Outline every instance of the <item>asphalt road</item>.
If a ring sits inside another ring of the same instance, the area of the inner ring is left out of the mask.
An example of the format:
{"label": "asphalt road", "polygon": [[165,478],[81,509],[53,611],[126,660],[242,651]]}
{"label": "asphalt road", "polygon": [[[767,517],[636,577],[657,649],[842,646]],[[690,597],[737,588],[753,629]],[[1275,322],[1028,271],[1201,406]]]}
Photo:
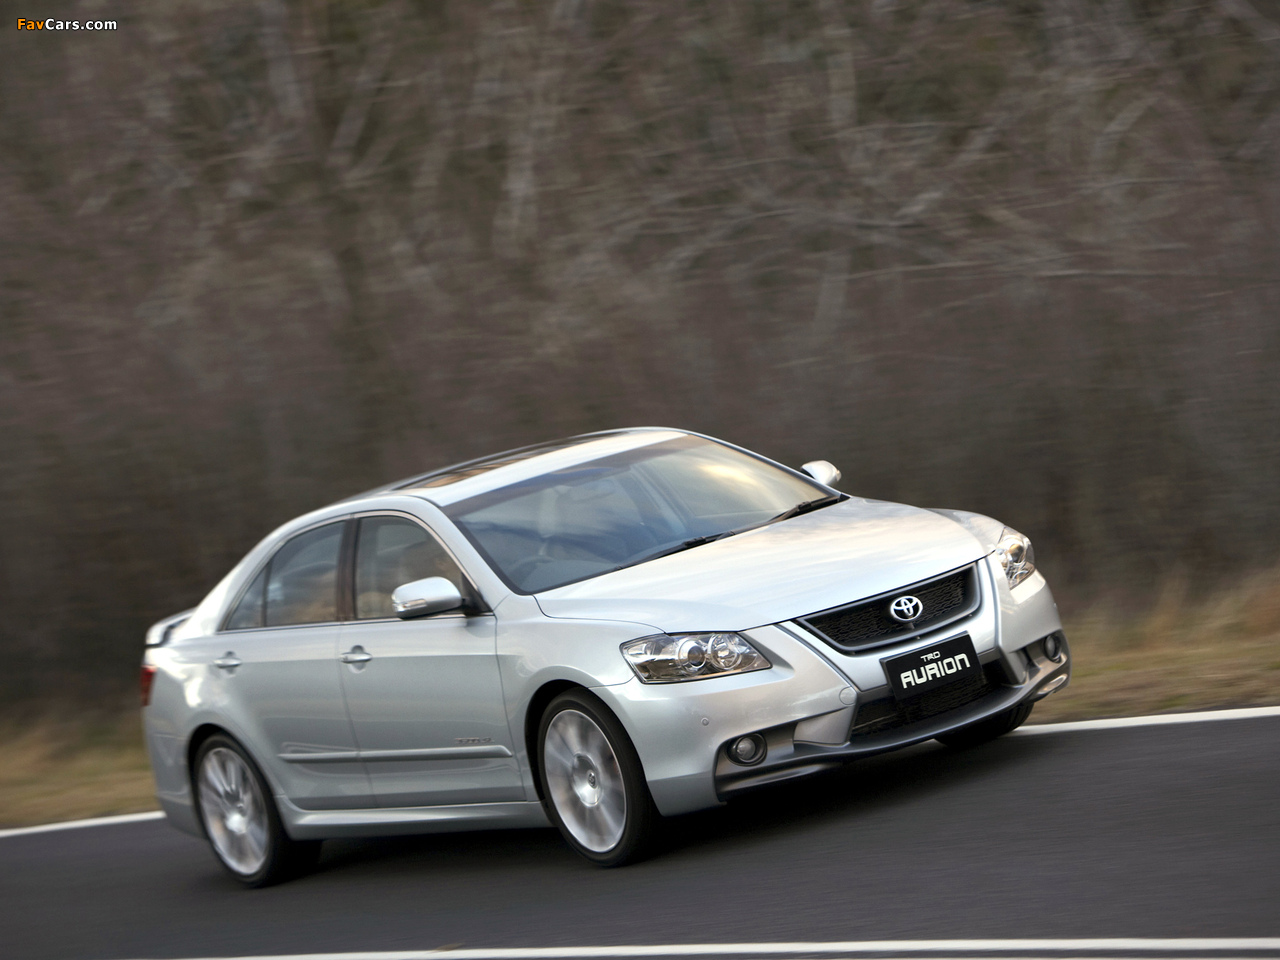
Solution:
{"label": "asphalt road", "polygon": [[649,863],[603,872],[581,863],[549,829],[326,843],[319,869],[307,878],[264,891],[244,891],[223,876],[203,844],[156,821],[0,839],[0,956],[18,958],[178,957],[432,948],[448,944],[482,947],[947,938],[1274,937],[1280,934],[1280,717],[1011,738],[960,754],[931,743],[853,766],[836,774],[741,799],[726,808],[670,821],[667,849]]}

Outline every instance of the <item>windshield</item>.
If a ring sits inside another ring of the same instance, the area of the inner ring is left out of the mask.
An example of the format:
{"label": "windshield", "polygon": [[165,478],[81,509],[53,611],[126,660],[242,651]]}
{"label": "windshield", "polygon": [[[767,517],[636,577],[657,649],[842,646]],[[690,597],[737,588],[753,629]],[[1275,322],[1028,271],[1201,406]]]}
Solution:
{"label": "windshield", "polygon": [[805,503],[829,495],[820,485],[755,457],[703,438],[687,436],[612,455],[531,478],[443,508],[511,587],[523,593],[535,593],[625,567],[769,521]]}

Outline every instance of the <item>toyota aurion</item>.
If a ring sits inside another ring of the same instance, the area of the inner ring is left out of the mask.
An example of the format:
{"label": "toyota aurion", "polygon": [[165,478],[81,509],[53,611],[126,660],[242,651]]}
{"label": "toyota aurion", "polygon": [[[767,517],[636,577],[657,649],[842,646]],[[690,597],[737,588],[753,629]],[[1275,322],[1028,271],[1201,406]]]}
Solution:
{"label": "toyota aurion", "polygon": [[588,435],[511,451],[405,479],[299,517],[265,537],[196,607],[150,628],[142,671],[145,728],[160,803],[174,826],[207,839],[222,866],[247,886],[273,883],[309,866],[325,838],[554,825],[571,847],[592,863],[612,867],[642,856],[666,818],[722,804],[740,793],[930,739],[969,747],[1021,725],[1036,702],[1068,683],[1071,659],[1055,604],[1026,536],[984,515],[866,499],[836,490],[840,472],[824,460],[793,469],[739,447],[685,430],[638,428]]}

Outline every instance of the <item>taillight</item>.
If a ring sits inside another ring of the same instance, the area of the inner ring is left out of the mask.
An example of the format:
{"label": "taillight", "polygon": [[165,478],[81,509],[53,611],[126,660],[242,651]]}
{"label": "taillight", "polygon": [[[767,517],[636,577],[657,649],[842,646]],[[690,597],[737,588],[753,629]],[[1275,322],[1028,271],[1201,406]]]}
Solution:
{"label": "taillight", "polygon": [[141,707],[149,706],[152,688],[157,668],[150,665],[143,665],[141,668],[140,683]]}

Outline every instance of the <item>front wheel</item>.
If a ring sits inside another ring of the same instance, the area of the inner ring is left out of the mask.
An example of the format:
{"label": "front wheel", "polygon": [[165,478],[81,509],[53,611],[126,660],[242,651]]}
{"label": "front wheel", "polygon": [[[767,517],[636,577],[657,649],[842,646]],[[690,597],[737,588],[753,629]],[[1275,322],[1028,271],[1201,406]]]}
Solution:
{"label": "front wheel", "polygon": [[286,834],[266,783],[253,761],[239,744],[229,737],[219,734],[210,737],[200,745],[194,765],[194,785],[201,824],[214,853],[227,871],[240,882],[249,887],[262,887],[290,878],[313,865],[319,853],[320,841],[294,841]]}
{"label": "front wheel", "polygon": [[569,844],[586,859],[602,867],[618,866],[641,858],[649,851],[659,816],[650,795],[639,759],[621,724],[597,698],[581,689],[560,694],[548,707],[539,726],[539,766],[548,813]]}
{"label": "front wheel", "polygon": [[936,738],[945,745],[955,748],[966,748],[980,745],[1010,732],[1020,726],[1029,716],[1033,707],[1033,703],[1024,701],[1002,712]]}

